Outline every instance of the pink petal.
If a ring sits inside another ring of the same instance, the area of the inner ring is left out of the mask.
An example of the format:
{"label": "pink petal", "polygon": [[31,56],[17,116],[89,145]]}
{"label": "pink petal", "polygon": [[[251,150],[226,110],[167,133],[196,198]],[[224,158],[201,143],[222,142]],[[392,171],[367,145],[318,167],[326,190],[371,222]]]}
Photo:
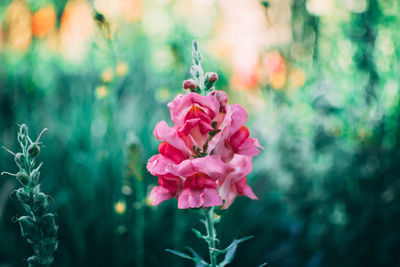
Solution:
{"label": "pink petal", "polygon": [[159,153],[165,157],[170,159],[174,161],[174,162],[178,164],[179,163],[186,159],[187,159],[188,156],[182,151],[176,148],[164,141],[159,145]]}
{"label": "pink petal", "polygon": [[246,196],[254,200],[258,200],[257,196],[254,193],[251,188],[247,183],[247,179],[245,176],[244,178],[240,180],[240,181],[236,183],[236,186],[238,194],[242,196]]}
{"label": "pink petal", "polygon": [[234,170],[230,173],[229,173],[225,179],[228,179],[234,181],[234,183],[238,182],[240,180],[251,172],[253,167],[252,162],[252,157],[248,156],[240,155],[236,154],[233,158],[229,164]]}
{"label": "pink petal", "polygon": [[222,178],[225,175],[233,170],[233,168],[222,161],[220,156],[216,155],[207,155],[209,156],[198,158],[192,159],[192,163],[195,171],[203,173],[209,176],[215,180]]}
{"label": "pink petal", "polygon": [[219,105],[223,108],[226,107],[228,100],[228,96],[225,91],[219,90],[214,90],[216,91],[212,91],[208,94],[211,96],[214,96],[218,101],[221,104]]}
{"label": "pink petal", "polygon": [[226,118],[227,116],[227,123],[229,123],[230,124],[226,126],[229,127],[229,136],[231,136],[235,133],[246,123],[247,119],[247,113],[243,107],[238,104],[232,104],[227,107],[227,113]]}
{"label": "pink petal", "polygon": [[203,199],[203,203],[204,201],[203,207],[206,207],[219,206],[223,204],[223,202],[221,198],[218,193],[216,188],[204,188],[203,192],[201,196]]}
{"label": "pink petal", "polygon": [[257,156],[260,152],[260,150],[256,148],[262,148],[260,149],[264,148],[261,146],[256,138],[248,138],[246,141],[237,148],[236,153],[243,155],[252,156]]}
{"label": "pink petal", "polygon": [[200,108],[204,109],[209,116],[211,120],[215,117],[219,110],[220,106],[218,101],[215,97],[211,96],[203,96],[199,94],[195,93],[189,93],[185,95],[178,95],[173,101],[168,104],[170,110],[171,116],[172,121],[176,123],[177,125],[182,126],[184,123],[186,114],[192,106],[196,104],[200,106]]}
{"label": "pink petal", "polygon": [[175,162],[170,159],[163,156],[159,154],[152,156],[148,161],[146,166],[148,171],[153,175],[156,176],[164,175],[168,174],[168,166],[173,165],[175,165]]}
{"label": "pink petal", "polygon": [[197,190],[195,191],[190,190],[192,189],[184,189],[178,198],[178,208],[181,209],[194,208],[198,208],[202,206],[203,204],[203,199],[201,196],[202,192]]}
{"label": "pink petal", "polygon": [[229,207],[231,205],[238,194],[236,190],[236,188],[230,179],[226,179],[222,184],[220,184],[219,190],[219,194],[224,201],[223,209],[225,209]]}
{"label": "pink petal", "polygon": [[191,176],[196,173],[195,169],[191,160],[187,159],[189,160],[184,160],[184,161],[177,165],[171,165],[167,166],[166,171],[176,176],[188,177]]}
{"label": "pink petal", "polygon": [[165,121],[161,121],[155,125],[154,134],[158,140],[164,141],[187,154],[191,150],[186,147],[185,143],[179,136],[175,128],[171,127],[169,127]]}
{"label": "pink petal", "polygon": [[157,205],[166,200],[170,199],[174,197],[174,195],[172,194],[166,189],[160,186],[154,186],[150,194],[149,199],[152,205]]}

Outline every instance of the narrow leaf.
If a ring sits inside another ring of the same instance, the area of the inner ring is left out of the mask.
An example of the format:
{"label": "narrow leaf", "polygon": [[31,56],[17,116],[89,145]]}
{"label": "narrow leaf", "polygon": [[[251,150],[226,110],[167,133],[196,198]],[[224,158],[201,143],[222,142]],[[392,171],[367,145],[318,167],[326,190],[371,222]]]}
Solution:
{"label": "narrow leaf", "polygon": [[192,228],[192,230],[198,238],[203,239],[204,239],[204,237],[199,230],[198,230],[194,228]]}
{"label": "narrow leaf", "polygon": [[223,250],[221,250],[221,252],[225,252],[229,250],[231,247],[236,246],[240,243],[244,242],[245,241],[254,237],[255,236],[248,236],[238,239],[234,239],[230,245],[226,248]]}
{"label": "narrow leaf", "polygon": [[180,257],[191,260],[196,261],[193,257],[190,256],[185,253],[178,251],[169,249],[165,249],[165,251],[166,251]]}
{"label": "narrow leaf", "polygon": [[203,267],[208,266],[208,264],[195,250],[188,246],[185,247],[191,252],[192,256],[198,260],[198,261],[196,265],[196,267]]}
{"label": "narrow leaf", "polygon": [[220,267],[224,267],[225,266],[231,262],[232,262],[233,259],[237,248],[237,244],[233,246],[227,251],[227,252],[224,259],[220,264]]}
{"label": "narrow leaf", "polygon": [[224,260],[220,264],[221,267],[223,267],[228,264],[233,260],[238,244],[247,240],[253,238],[253,236],[249,236],[233,240],[231,244],[226,248],[224,250],[220,250],[219,253],[226,253]]}

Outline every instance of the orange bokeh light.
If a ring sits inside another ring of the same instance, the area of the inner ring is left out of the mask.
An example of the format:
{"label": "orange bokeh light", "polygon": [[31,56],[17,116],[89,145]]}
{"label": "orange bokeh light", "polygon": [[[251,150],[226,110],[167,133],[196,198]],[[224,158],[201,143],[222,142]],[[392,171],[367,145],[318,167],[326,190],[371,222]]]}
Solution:
{"label": "orange bokeh light", "polygon": [[42,37],[47,35],[54,27],[56,23],[57,19],[56,11],[52,5],[49,5],[39,9],[33,16],[32,19],[32,32],[34,36],[38,37]]}

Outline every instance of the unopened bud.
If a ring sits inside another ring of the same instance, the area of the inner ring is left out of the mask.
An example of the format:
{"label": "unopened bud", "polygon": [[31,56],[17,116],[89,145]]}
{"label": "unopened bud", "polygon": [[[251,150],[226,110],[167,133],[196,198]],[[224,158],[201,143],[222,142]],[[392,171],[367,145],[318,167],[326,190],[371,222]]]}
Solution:
{"label": "unopened bud", "polygon": [[199,42],[196,40],[194,40],[192,44],[194,50],[197,51],[198,51]]}
{"label": "unopened bud", "polygon": [[48,196],[42,193],[38,193],[34,198],[33,209],[37,215],[41,215],[40,216],[45,213],[48,209],[49,205]]}
{"label": "unopened bud", "polygon": [[39,170],[42,165],[41,163],[37,168],[32,171],[30,175],[30,180],[33,185],[37,185],[39,182],[40,172]]}
{"label": "unopened bud", "polygon": [[20,188],[16,191],[16,195],[18,199],[18,200],[24,203],[30,201],[30,198],[29,193],[24,190],[24,188]]}
{"label": "unopened bud", "polygon": [[212,86],[213,88],[214,83],[218,80],[218,74],[214,72],[210,72],[206,74],[206,78],[205,85],[209,90]]}
{"label": "unopened bud", "polygon": [[28,151],[27,149],[30,158],[34,158],[38,156],[40,152],[40,147],[36,144],[38,143],[33,143],[28,147]]}
{"label": "unopened bud", "polygon": [[54,214],[50,213],[45,214],[43,217],[41,225],[41,229],[43,233],[46,237],[55,237],[57,232],[57,227],[55,223]]}
{"label": "unopened bud", "polygon": [[20,169],[23,169],[24,167],[25,161],[25,157],[23,153],[17,153],[14,158],[15,161],[17,165]]}
{"label": "unopened bud", "polygon": [[214,96],[218,101],[220,103],[220,107],[223,108],[225,108],[227,104],[228,100],[228,96],[224,91],[220,90],[214,90],[209,93],[210,96]]}
{"label": "unopened bud", "polygon": [[218,74],[214,72],[210,72],[212,73],[208,73],[208,81],[215,83],[218,79]]}
{"label": "unopened bud", "polygon": [[183,89],[187,90],[191,90],[192,91],[196,89],[197,88],[197,84],[196,83],[193,79],[188,79],[190,80],[185,80],[183,83]]}
{"label": "unopened bud", "polygon": [[21,229],[21,232],[23,237],[28,239],[29,240],[34,240],[37,238],[38,234],[36,223],[31,217],[27,216],[23,216],[18,219]]}
{"label": "unopened bud", "polygon": [[28,175],[24,172],[18,172],[17,174],[17,178],[22,184],[23,185],[25,186],[28,185],[30,180]]}
{"label": "unopened bud", "polygon": [[20,127],[19,134],[23,137],[27,136],[28,134],[28,129],[26,125],[24,124],[20,125]]}

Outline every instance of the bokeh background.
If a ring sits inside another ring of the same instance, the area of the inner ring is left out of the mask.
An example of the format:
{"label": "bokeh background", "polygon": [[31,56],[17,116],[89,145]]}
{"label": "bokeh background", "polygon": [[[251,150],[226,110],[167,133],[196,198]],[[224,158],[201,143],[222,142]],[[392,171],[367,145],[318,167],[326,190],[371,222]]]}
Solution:
{"label": "bokeh background", "polygon": [[[42,139],[46,147],[42,151],[42,190],[53,196],[59,231],[59,247],[55,256],[55,266],[192,266],[190,262],[165,252],[165,248],[181,250],[188,244],[206,257],[206,245],[191,232],[192,227],[201,228],[200,215],[194,211],[177,209],[175,199],[153,208],[145,199],[156,180],[144,169],[147,158],[156,153],[158,142],[151,133],[157,121],[170,119],[166,104],[182,91],[181,82],[190,77],[192,39],[199,39],[205,71],[218,71],[217,89],[228,91],[231,103],[239,103],[249,111],[248,128],[265,148],[254,161],[254,169],[248,179],[260,201],[239,198],[225,213],[216,228],[224,247],[234,238],[252,235],[256,237],[239,246],[233,266],[257,266],[265,262],[270,266],[400,266],[400,119],[399,92],[400,2],[393,0],[196,0],[1,0],[0,8],[0,143],[15,151],[19,148],[16,142],[17,123],[27,123],[33,138],[46,126],[49,130]],[[0,181],[0,267],[23,266],[25,258],[31,255],[31,248],[21,237],[19,227],[13,220],[24,213],[11,192],[19,186],[13,177],[1,176]],[[4,151],[0,153],[0,170],[16,171],[11,155]]]}

